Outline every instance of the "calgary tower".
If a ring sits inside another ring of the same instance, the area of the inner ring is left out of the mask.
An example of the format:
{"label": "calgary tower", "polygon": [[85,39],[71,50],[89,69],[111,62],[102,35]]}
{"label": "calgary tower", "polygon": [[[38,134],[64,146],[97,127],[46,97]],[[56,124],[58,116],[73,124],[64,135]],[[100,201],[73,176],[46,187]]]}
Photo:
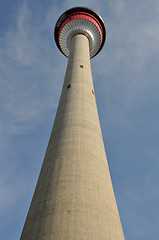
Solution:
{"label": "calgary tower", "polygon": [[90,59],[97,55],[103,47],[106,37],[106,31],[104,23],[101,17],[91,9],[83,7],[76,7],[68,10],[61,15],[56,24],[54,33],[56,45],[59,49],[68,59],[68,63],[61,95],[53,127],[42,167],[29,210],[20,239],[23,240],[124,240],[124,236],[113,189],[104,147],[100,124],[97,109],[91,70],[90,63]]}

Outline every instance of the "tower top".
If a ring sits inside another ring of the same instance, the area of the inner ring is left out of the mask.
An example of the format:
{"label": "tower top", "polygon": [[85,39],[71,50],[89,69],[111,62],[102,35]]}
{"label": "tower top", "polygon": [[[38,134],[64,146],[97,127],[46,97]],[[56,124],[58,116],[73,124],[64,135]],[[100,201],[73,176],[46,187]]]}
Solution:
{"label": "tower top", "polygon": [[60,51],[67,57],[69,56],[70,46],[72,37],[77,34],[83,34],[88,37],[89,41],[90,51],[90,58],[92,58],[98,54],[102,48],[105,42],[106,38],[106,30],[104,22],[100,16],[96,12],[89,8],[83,7],[76,7],[69,9],[62,14],[57,21],[54,32],[55,41]]}

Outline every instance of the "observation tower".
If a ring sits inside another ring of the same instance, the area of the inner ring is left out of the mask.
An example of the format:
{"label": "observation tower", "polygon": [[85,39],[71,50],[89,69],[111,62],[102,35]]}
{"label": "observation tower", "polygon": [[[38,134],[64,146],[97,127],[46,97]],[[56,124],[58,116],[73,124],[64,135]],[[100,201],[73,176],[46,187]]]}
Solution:
{"label": "observation tower", "polygon": [[68,63],[61,95],[53,127],[42,167],[29,210],[20,239],[23,240],[124,240],[124,237],[112,184],[105,152],[97,108],[90,64],[90,59],[97,55],[101,50],[104,44],[106,37],[106,31],[104,23],[101,17],[91,9],[83,7],[76,7],[68,10],[61,15],[56,24],[54,34],[56,44],[59,49],[68,59]]}

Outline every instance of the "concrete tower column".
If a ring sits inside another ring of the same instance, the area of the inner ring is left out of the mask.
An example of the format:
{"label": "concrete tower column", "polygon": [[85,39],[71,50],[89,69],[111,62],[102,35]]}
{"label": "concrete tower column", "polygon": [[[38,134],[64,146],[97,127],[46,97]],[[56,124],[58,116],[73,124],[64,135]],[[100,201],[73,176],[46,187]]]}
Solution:
{"label": "concrete tower column", "polygon": [[124,240],[124,237],[109,172],[97,110],[91,71],[90,62],[90,40],[83,32],[73,35],[70,45],[69,59],[62,91],[57,112],[42,168],[22,233],[20,240]]}

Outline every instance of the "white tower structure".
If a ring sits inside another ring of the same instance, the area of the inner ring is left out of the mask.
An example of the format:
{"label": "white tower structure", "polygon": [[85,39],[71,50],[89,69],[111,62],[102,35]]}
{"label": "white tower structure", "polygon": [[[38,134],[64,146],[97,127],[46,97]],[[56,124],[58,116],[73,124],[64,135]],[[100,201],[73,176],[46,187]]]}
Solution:
{"label": "white tower structure", "polygon": [[91,72],[90,61],[103,47],[106,37],[106,31],[104,23],[100,16],[92,10],[84,7],[75,7],[64,12],[57,21],[55,28],[55,40],[58,47],[63,54],[68,57],[68,64],[62,91],[54,123],[49,142],[40,174],[30,207],[22,233],[20,240],[124,240],[124,237],[110,175],[104,147],[97,109]]}

